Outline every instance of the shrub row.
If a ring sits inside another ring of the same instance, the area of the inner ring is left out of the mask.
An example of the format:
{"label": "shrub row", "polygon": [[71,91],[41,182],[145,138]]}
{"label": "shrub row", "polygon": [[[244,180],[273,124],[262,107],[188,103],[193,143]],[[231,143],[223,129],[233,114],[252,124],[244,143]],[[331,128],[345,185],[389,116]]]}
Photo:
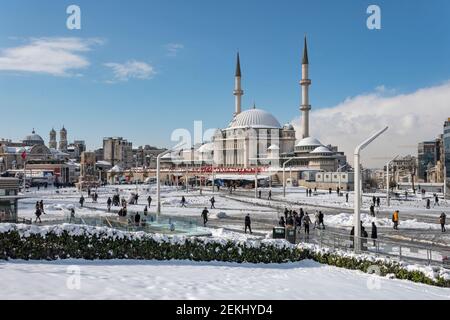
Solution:
{"label": "shrub row", "polygon": [[244,263],[277,263],[296,262],[305,259],[310,259],[320,263],[338,267],[366,272],[374,265],[378,266],[381,276],[392,275],[399,279],[404,279],[425,284],[450,287],[450,280],[437,276],[432,279],[423,272],[416,270],[408,270],[400,264],[392,261],[368,259],[315,249],[311,247],[294,246],[283,240],[252,240],[242,241],[207,238],[170,237],[140,233],[131,233],[116,231],[112,229],[66,225],[62,227],[48,228],[41,228],[33,226],[11,225],[0,229],[0,259],[46,260],[69,259],[103,260],[108,259],[167,260],[218,261]]}

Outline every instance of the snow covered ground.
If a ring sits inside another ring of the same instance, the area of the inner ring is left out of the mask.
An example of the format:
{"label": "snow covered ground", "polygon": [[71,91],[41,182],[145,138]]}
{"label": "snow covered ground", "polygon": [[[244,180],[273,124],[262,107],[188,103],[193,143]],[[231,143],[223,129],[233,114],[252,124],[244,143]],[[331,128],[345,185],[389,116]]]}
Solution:
{"label": "snow covered ground", "polygon": [[221,263],[198,263],[186,261],[129,261],[125,260],[103,261],[77,261],[31,262],[18,261],[0,262],[0,282],[2,286],[0,293],[0,299],[169,299],[268,299],[272,300],[285,299],[450,299],[450,289],[433,287],[401,280],[395,280],[366,274],[359,272],[322,265],[312,261],[304,261],[297,263],[264,265]]}

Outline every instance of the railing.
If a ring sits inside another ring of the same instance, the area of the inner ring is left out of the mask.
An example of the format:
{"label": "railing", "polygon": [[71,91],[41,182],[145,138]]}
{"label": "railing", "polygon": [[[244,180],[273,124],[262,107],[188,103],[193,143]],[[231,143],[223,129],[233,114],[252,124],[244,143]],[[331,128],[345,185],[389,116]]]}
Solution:
{"label": "railing", "polygon": [[316,230],[316,234],[309,242],[315,243],[321,246],[353,252],[355,243],[359,241],[361,245],[361,253],[370,253],[381,256],[385,256],[408,262],[443,266],[449,268],[450,247],[449,249],[440,248],[433,245],[423,246],[410,243],[395,242],[382,239],[375,239],[360,237],[322,230]]}

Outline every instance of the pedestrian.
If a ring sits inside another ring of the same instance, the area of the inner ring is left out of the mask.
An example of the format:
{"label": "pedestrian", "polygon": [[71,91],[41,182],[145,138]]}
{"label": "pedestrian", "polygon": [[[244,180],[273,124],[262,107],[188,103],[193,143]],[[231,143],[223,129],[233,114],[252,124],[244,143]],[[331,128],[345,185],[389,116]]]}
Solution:
{"label": "pedestrian", "polygon": [[435,204],[433,205],[438,206],[439,206],[439,198],[437,194],[435,194]]}
{"label": "pedestrian", "polygon": [[317,229],[315,228],[319,226],[319,213],[316,209],[314,217],[315,217],[315,219],[313,229]]}
{"label": "pedestrian", "polygon": [[135,199],[135,205],[138,205],[138,202],[139,196],[136,192]]}
{"label": "pedestrian", "polygon": [[332,188],[330,186],[329,191],[330,196],[332,193]]}
{"label": "pedestrian", "polygon": [[321,225],[322,227],[322,229],[325,230],[324,219],[324,215],[320,210],[319,212],[319,217],[318,215],[319,221],[319,226],[318,224],[319,229]]}
{"label": "pedestrian", "polygon": [[181,202],[181,206],[184,207],[186,207],[186,200],[184,196],[182,196]]}
{"label": "pedestrian", "polygon": [[289,211],[285,206],[284,215],[286,221],[288,216]]}
{"label": "pedestrian", "polygon": [[112,201],[110,197],[108,197],[107,204],[107,209],[109,213],[111,209],[111,207]]}
{"label": "pedestrian", "polygon": [[440,216],[441,231],[444,232],[446,232],[445,223],[446,225],[446,215],[443,211]]}
{"label": "pedestrian", "polygon": [[152,197],[149,195],[147,199],[148,203],[148,207],[150,208],[152,200]]}
{"label": "pedestrian", "polygon": [[39,204],[39,207],[42,213],[45,214],[46,214],[44,208],[44,203],[42,199]]}
{"label": "pedestrian", "polygon": [[381,203],[380,198],[381,197],[377,197],[376,201],[377,203],[377,207],[380,207],[380,201]]}
{"label": "pedestrian", "polygon": [[70,213],[69,224],[75,217],[75,209],[73,208],[70,209]]}
{"label": "pedestrian", "polygon": [[202,215],[204,227],[206,227],[206,225],[208,221],[208,214],[209,212],[206,207],[205,207],[203,211],[202,212],[201,217]]}
{"label": "pedestrian", "polygon": [[88,188],[88,197],[92,196],[91,195],[91,190],[92,189]]}
{"label": "pedestrian", "polygon": [[[309,194],[310,198],[312,195],[312,191],[313,190],[309,189]],[[315,190],[315,192],[316,192],[316,191]]]}
{"label": "pedestrian", "polygon": [[431,205],[430,199],[427,199],[426,202],[426,208],[429,209],[430,209],[430,205]]}
{"label": "pedestrian", "polygon": [[141,218],[139,213],[137,211],[134,218],[135,224],[137,227],[140,225],[140,220]]}
{"label": "pedestrian", "polygon": [[348,203],[349,199],[349,194],[347,191],[346,196],[346,203]]}
{"label": "pedestrian", "polygon": [[252,234],[251,223],[250,215],[248,213],[245,218],[245,233],[247,233],[247,229],[249,229],[250,234]]}
{"label": "pedestrian", "polygon": [[392,220],[394,224],[394,230],[398,230],[399,218],[399,210],[396,210],[393,215],[392,218]]}
{"label": "pedestrian", "polygon": [[261,199],[262,193],[260,189],[258,192],[258,198]]}
{"label": "pedestrian", "polygon": [[337,188],[336,192],[337,190],[337,194],[339,197],[340,193],[340,189],[338,186]]}
{"label": "pedestrian", "polygon": [[40,224],[41,222],[42,224],[42,222],[40,217],[42,213],[39,207],[38,207],[35,212],[36,219],[35,222],[36,224],[38,219]]}
{"label": "pedestrian", "polygon": [[408,200],[408,192],[409,191],[405,190],[405,200]]}
{"label": "pedestrian", "polygon": [[268,200],[272,200],[272,191],[270,190],[269,189]]}
{"label": "pedestrian", "polygon": [[144,208],[144,216],[147,216],[148,214],[148,208],[146,205]]}
{"label": "pedestrian", "polygon": [[375,207],[373,203],[370,207],[370,213],[372,217],[375,217]]}
{"label": "pedestrian", "polygon": [[281,216],[279,222],[279,226],[281,227],[285,227],[286,225],[285,220],[283,216]]}
{"label": "pedestrian", "polygon": [[373,239],[373,245],[376,246],[377,232],[377,227],[375,223],[376,222],[372,222],[371,238]]}
{"label": "pedestrian", "polygon": [[83,207],[85,200],[84,196],[82,194],[79,201],[79,202],[81,206],[82,207]]}
{"label": "pedestrian", "polygon": [[214,196],[210,199],[211,207],[211,209],[215,209],[215,201],[216,203]]}
{"label": "pedestrian", "polygon": [[350,232],[350,234],[351,248],[355,247],[354,246],[354,237],[355,229],[353,225],[352,228]]}
{"label": "pedestrian", "polygon": [[373,205],[377,204],[376,203],[376,197],[374,196],[372,197]]}
{"label": "pedestrian", "polygon": [[306,213],[303,219],[304,225],[305,234],[308,236],[309,236],[309,228],[311,221],[311,220],[307,212]]}

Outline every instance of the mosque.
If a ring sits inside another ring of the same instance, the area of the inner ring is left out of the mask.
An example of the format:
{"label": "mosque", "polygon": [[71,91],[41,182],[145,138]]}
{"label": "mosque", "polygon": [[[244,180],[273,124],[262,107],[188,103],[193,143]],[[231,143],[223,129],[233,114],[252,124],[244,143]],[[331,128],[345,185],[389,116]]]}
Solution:
{"label": "mosque", "polygon": [[239,52],[237,56],[234,93],[235,99],[235,108],[232,119],[227,127],[216,131],[211,142],[205,144],[196,150],[198,159],[203,160],[210,158],[217,168],[248,168],[265,166],[280,168],[289,158],[290,166],[300,167],[306,170],[311,170],[331,172],[335,171],[340,167],[347,164],[345,153],[339,151],[336,146],[326,145],[310,135],[309,125],[310,127],[309,114],[311,107],[309,100],[309,88],[312,82],[309,78],[309,65],[307,41],[305,36],[302,64],[302,77],[300,83],[302,94],[300,110],[301,114],[301,131],[299,135],[300,140],[296,140],[296,132],[292,124],[288,123],[281,125],[277,118],[269,112],[258,108],[254,107],[247,110],[241,111],[242,98],[244,94],[241,81],[242,76]]}

